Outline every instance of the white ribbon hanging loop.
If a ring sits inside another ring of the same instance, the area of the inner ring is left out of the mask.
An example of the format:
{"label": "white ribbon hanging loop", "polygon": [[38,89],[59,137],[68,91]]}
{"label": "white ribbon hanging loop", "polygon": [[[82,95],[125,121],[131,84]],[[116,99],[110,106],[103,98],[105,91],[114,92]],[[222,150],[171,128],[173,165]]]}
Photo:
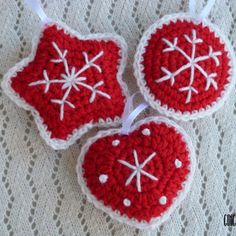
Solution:
{"label": "white ribbon hanging loop", "polygon": [[124,135],[128,135],[130,132],[132,128],[132,124],[133,122],[139,114],[149,106],[147,103],[143,103],[139,104],[133,111],[133,102],[134,98],[137,93],[136,93],[127,99],[127,100],[122,117],[122,125],[120,133]]}
{"label": "white ribbon hanging loop", "polygon": [[198,15],[196,12],[196,1],[198,0],[189,0],[189,12],[192,16],[198,20],[200,20],[200,21],[208,17],[208,16],[214,5],[216,0],[208,0],[206,5],[203,9]]}
{"label": "white ribbon hanging loop", "polygon": [[25,0],[25,4],[31,8],[40,18],[43,24],[47,24],[51,22],[51,19],[47,17],[47,16],[44,11],[39,0]]}

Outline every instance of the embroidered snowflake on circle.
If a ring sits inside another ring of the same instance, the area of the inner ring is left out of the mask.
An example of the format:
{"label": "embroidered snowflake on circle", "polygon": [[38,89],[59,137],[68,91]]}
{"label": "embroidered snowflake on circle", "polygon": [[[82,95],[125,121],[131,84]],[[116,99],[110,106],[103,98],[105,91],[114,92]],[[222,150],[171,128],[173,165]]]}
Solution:
{"label": "embroidered snowflake on circle", "polygon": [[186,120],[195,119],[209,115],[219,109],[223,104],[227,98],[235,82],[235,71],[234,67],[235,57],[229,41],[220,32],[217,27],[206,20],[202,22],[195,22],[186,14],[176,14],[169,16],[165,16],[160,21],[153,24],[144,34],[137,49],[134,65],[139,87],[146,100],[153,108],[166,115],[177,119]]}
{"label": "embroidered snowflake on circle", "polygon": [[21,61],[4,76],[2,87],[9,97],[19,105],[27,110],[30,110],[34,116],[41,135],[46,141],[51,146],[55,149],[64,149],[73,143],[92,127],[97,126],[109,126],[117,122],[120,118],[124,108],[125,98],[128,94],[127,88],[121,77],[123,72],[126,58],[126,45],[124,41],[121,37],[110,34],[99,34],[83,36],[71,29],[63,23],[53,22],[43,27],[38,39],[34,44],[30,56]]}
{"label": "embroidered snowflake on circle", "polygon": [[217,75],[217,73],[212,73],[208,74],[207,72],[199,63],[203,62],[210,59],[214,60],[217,67],[220,63],[218,57],[222,55],[221,51],[213,51],[212,46],[209,46],[209,50],[208,55],[201,56],[197,57],[196,56],[197,45],[203,43],[202,39],[197,37],[196,30],[192,30],[192,35],[190,36],[185,33],[184,37],[188,43],[190,43],[192,48],[191,51],[191,55],[187,55],[185,51],[178,46],[178,37],[175,37],[173,42],[172,42],[165,38],[161,39],[167,44],[167,48],[163,49],[163,53],[167,52],[178,51],[188,62],[182,66],[174,72],[169,71],[166,67],[161,67],[162,72],[167,74],[161,78],[156,80],[157,83],[160,83],[164,81],[170,80],[170,85],[173,86],[175,82],[176,77],[186,70],[190,70],[189,83],[184,87],[179,88],[179,92],[187,92],[186,103],[191,102],[192,93],[198,94],[198,91],[193,85],[195,78],[195,70],[198,70],[206,81],[205,91],[209,90],[210,86],[212,85],[216,91],[218,88],[217,83],[214,79]]}

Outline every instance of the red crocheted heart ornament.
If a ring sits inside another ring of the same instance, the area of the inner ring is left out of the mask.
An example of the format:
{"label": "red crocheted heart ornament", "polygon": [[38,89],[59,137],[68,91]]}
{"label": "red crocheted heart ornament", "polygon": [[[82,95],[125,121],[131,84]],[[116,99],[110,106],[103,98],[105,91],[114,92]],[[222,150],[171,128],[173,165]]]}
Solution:
{"label": "red crocheted heart ornament", "polygon": [[234,54],[229,42],[214,25],[205,20],[201,23],[195,22],[185,14],[176,14],[165,17],[150,27],[142,38],[138,47],[134,64],[139,87],[145,98],[149,102],[152,107],[169,116],[179,119],[187,120],[202,117],[210,114],[218,109],[226,99],[235,80],[234,58]]}
{"label": "red crocheted heart ornament", "polygon": [[10,70],[3,80],[3,87],[7,94],[18,104],[26,109],[31,110],[42,135],[49,145],[56,149],[61,149],[66,148],[85,133],[90,128],[96,125],[105,125],[117,122],[123,111],[127,89],[121,77],[125,65],[126,53],[126,44],[122,38],[109,34],[96,34],[85,36],[80,35],[61,23],[53,23],[44,27],[30,57],[25,59]]}
{"label": "red crocheted heart ornament", "polygon": [[88,140],[84,146],[78,159],[77,170],[79,184],[89,200],[95,204],[95,206],[105,211],[112,217],[124,223],[140,228],[156,227],[168,218],[171,213],[185,196],[189,188],[192,178],[195,165],[195,158],[193,148],[190,139],[183,130],[174,123],[164,118],[151,117],[138,122],[135,126],[133,131],[127,136],[121,135],[119,129],[114,129],[100,132],[94,137]]}

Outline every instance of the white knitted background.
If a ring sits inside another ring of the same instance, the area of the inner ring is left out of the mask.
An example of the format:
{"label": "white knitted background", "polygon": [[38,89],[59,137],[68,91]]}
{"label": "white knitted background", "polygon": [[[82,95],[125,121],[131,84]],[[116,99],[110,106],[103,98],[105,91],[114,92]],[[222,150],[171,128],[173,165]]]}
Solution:
{"label": "white knitted background", "polygon": [[[222,109],[210,117],[191,122],[178,122],[192,138],[197,153],[197,166],[192,188],[190,193],[180,207],[174,212],[169,220],[156,230],[150,232],[138,230],[118,223],[86,201],[77,183],[75,170],[76,160],[85,137],[67,150],[59,152],[53,151],[40,137],[31,115],[15,105],[0,91],[0,236],[16,235],[22,236],[35,235],[50,236],[59,235],[72,236],[83,235],[87,236],[126,235],[163,235],[167,236],[186,235],[208,235],[213,236],[236,235],[236,227],[225,227],[223,220],[224,214],[236,212],[236,89],[234,88],[230,98]],[[188,0],[46,0],[42,0],[43,7],[49,17],[63,21],[72,28],[84,34],[96,32],[115,32],[125,38],[129,47],[129,60],[125,76],[132,92],[137,90],[135,78],[133,76],[132,66],[135,49],[141,36],[148,26],[166,14],[187,11]],[[40,30],[40,20],[36,15],[23,5],[23,0],[0,0],[0,77],[17,62],[30,53],[32,37]],[[218,25],[229,38],[235,49],[236,43],[236,0],[218,0],[210,16],[211,21]],[[198,9],[202,8],[206,1],[200,0],[197,5]]]}

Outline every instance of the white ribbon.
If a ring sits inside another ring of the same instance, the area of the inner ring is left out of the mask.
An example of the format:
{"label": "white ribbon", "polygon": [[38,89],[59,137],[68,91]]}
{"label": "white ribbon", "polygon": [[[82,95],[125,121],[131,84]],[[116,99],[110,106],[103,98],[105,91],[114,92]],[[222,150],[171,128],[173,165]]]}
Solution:
{"label": "white ribbon", "polygon": [[214,5],[216,0],[208,0],[207,4],[206,5],[203,9],[198,15],[196,12],[196,0],[189,0],[189,12],[192,16],[198,20],[200,20],[200,21],[204,19],[205,18],[207,18],[210,12]]}
{"label": "white ribbon", "polygon": [[40,18],[43,24],[47,24],[51,22],[51,20],[52,19],[48,18],[43,9],[40,2],[38,1],[40,0],[25,0],[25,4],[29,6]]}
{"label": "white ribbon", "polygon": [[139,114],[149,106],[147,103],[143,103],[139,104],[133,111],[133,100],[135,96],[138,93],[136,93],[134,94],[128,98],[126,103],[122,117],[122,125],[120,133],[124,135],[128,135],[130,132],[132,128],[132,124],[133,122]]}

